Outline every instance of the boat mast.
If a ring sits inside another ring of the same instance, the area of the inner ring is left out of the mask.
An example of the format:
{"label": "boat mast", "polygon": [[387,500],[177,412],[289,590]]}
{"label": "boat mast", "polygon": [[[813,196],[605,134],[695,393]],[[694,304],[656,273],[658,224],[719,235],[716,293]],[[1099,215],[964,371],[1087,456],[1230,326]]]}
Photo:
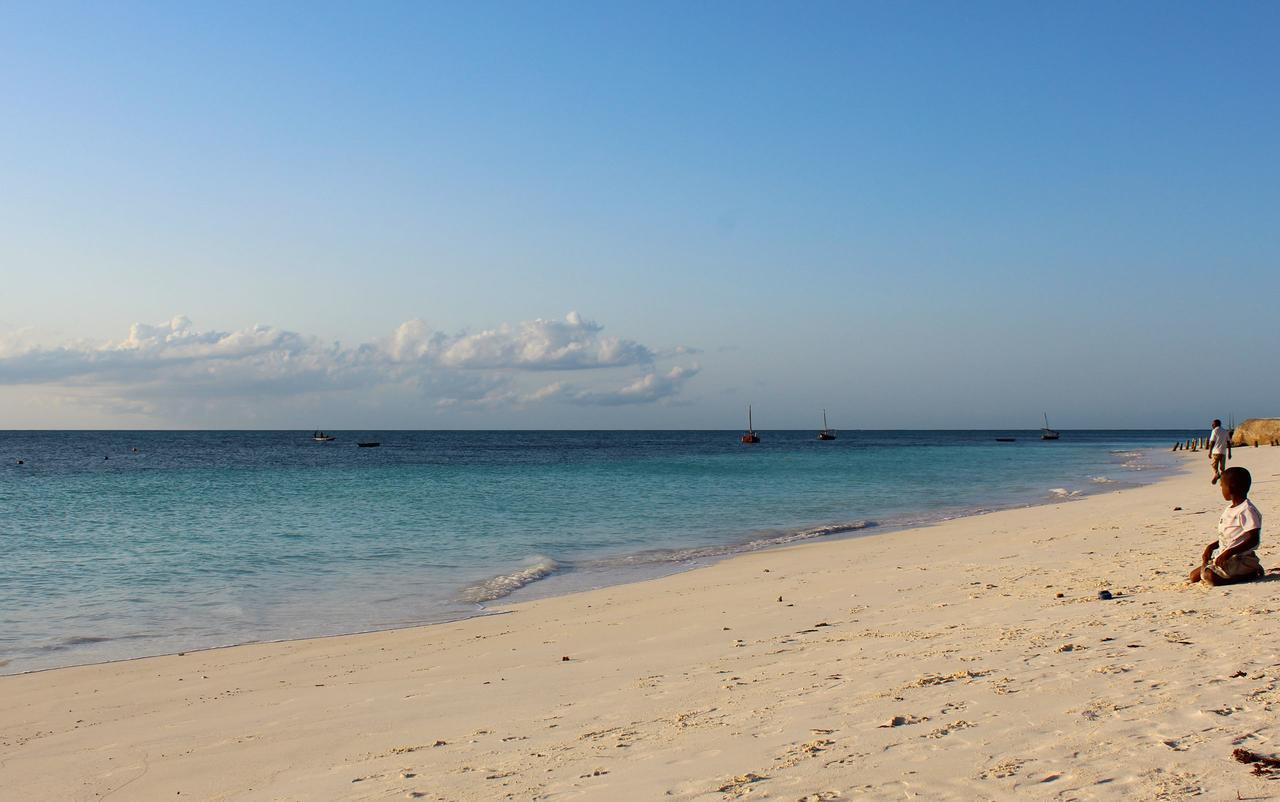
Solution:
{"label": "boat mast", "polygon": [[753,428],[752,413],[751,405],[748,405],[748,413],[749,421],[748,432],[753,432]]}
{"label": "boat mast", "polygon": [[827,421],[827,412],[825,408],[823,410],[823,431],[827,431],[829,427]]}

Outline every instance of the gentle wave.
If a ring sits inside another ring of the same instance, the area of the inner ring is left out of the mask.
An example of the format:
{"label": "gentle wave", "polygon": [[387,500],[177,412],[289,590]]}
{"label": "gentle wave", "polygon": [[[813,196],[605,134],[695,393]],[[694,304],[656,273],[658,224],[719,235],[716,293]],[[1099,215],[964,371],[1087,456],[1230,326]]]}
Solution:
{"label": "gentle wave", "polygon": [[1115,483],[1115,480],[1103,475],[1091,477],[1091,481],[1100,484]]}
{"label": "gentle wave", "polygon": [[1081,495],[1081,491],[1077,490],[1070,490],[1066,488],[1051,488],[1049,491],[1050,495],[1057,498],[1069,498]]}
{"label": "gentle wave", "polygon": [[464,589],[460,596],[464,601],[478,604],[498,599],[508,595],[523,587],[553,574],[561,567],[552,558],[539,556],[533,559],[532,563],[512,572],[500,575]]}
{"label": "gentle wave", "polygon": [[619,556],[565,563],[543,556],[531,558],[531,563],[509,573],[499,575],[466,588],[459,594],[462,600],[471,603],[480,604],[497,600],[540,580],[565,570],[606,572],[611,570],[640,568],[694,562],[776,547],[818,538],[865,529],[877,525],[870,521],[856,521],[787,531],[753,539],[742,543],[637,552]]}
{"label": "gentle wave", "polygon": [[643,551],[616,557],[593,560],[580,566],[601,569],[636,567],[669,563],[678,563],[729,556],[735,554],[760,550],[842,533],[856,531],[875,526],[874,522],[864,520],[787,531],[756,538],[744,542],[672,549]]}
{"label": "gentle wave", "polygon": [[51,642],[38,645],[33,647],[33,651],[44,653],[65,651],[81,647],[120,641],[147,639],[150,636],[138,634],[126,634],[112,637],[96,636],[71,636]]}

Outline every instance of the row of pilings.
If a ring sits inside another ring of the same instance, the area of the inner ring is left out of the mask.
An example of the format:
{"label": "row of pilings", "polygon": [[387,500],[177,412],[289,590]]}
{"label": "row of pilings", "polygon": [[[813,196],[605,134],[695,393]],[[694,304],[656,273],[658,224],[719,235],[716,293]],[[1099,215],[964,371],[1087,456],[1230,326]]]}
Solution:
{"label": "row of pilings", "polygon": [[[1203,449],[1207,450],[1209,447],[1209,438],[1195,438],[1180,442],[1175,442],[1171,450],[1174,451],[1186,451],[1195,452]],[[1280,446],[1280,440],[1273,439],[1267,444],[1271,446]],[[1252,443],[1252,447],[1259,447],[1261,442],[1255,439]],[[1240,442],[1239,447],[1246,447],[1248,444]]]}

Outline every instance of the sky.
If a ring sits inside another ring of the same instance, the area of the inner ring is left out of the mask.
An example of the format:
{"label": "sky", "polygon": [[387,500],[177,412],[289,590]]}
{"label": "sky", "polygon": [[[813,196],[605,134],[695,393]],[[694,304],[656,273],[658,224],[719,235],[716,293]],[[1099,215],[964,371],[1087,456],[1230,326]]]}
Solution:
{"label": "sky", "polygon": [[758,429],[817,427],[825,407],[835,428],[1035,428],[1046,411],[1055,428],[1200,427],[1213,417],[1280,416],[1280,328],[1274,315],[1280,294],[1280,49],[1280,7],[1273,3],[540,2],[536,3],[4,3],[0,13],[0,428],[741,428],[750,402]]}

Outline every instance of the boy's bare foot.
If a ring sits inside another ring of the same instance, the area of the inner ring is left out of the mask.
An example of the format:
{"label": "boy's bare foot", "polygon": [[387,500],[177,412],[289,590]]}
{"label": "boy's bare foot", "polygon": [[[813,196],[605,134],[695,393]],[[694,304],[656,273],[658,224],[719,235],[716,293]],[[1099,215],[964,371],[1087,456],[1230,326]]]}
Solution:
{"label": "boy's bare foot", "polygon": [[1199,567],[1192,569],[1188,576],[1188,581],[1192,583],[1197,583],[1201,581],[1202,567]]}
{"label": "boy's bare foot", "polygon": [[1223,580],[1217,576],[1216,572],[1209,568],[1206,568],[1202,573],[1202,578],[1203,582],[1211,586],[1216,586],[1220,584],[1224,584]]}
{"label": "boy's bare foot", "polygon": [[1216,485],[1219,480],[1219,476],[1215,475],[1211,480],[1211,484],[1212,484]]}

